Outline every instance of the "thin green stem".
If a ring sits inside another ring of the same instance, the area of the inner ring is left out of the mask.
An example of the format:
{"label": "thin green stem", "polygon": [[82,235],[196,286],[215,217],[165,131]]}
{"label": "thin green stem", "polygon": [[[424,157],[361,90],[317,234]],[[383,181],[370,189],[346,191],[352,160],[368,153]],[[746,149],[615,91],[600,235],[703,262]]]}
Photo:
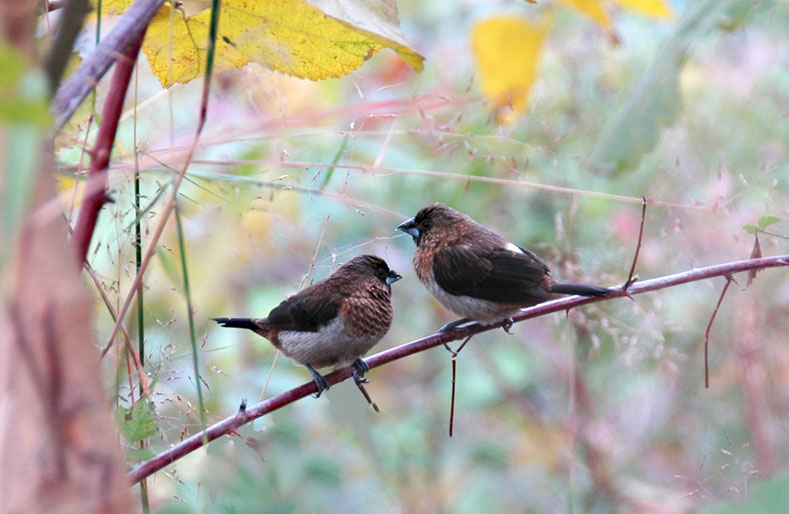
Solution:
{"label": "thin green stem", "polygon": [[[134,200],[136,217],[135,222],[135,260],[136,272],[139,273],[142,261],[142,244],[140,206],[140,182],[139,153],[137,149],[137,123],[136,110],[139,79],[139,68],[135,67],[134,93],[135,97],[133,122],[134,162],[135,167],[134,180]],[[137,288],[137,294],[138,352],[141,366],[144,370],[145,360],[145,334],[143,290],[143,283],[139,282]],[[143,513],[150,514],[147,481],[143,479],[140,483],[141,504]],[[144,449],[147,445],[147,440],[140,440],[137,448]],[[139,386],[141,398],[144,394],[143,384],[141,381]]]}
{"label": "thin green stem", "polygon": [[198,405],[203,432],[206,428],[206,423],[201,384],[201,378],[199,370],[199,362],[194,319],[190,288],[184,240],[182,221],[177,202],[174,209],[175,214],[179,247],[180,253],[184,284],[184,291],[187,303],[190,337],[194,370],[198,396]]}

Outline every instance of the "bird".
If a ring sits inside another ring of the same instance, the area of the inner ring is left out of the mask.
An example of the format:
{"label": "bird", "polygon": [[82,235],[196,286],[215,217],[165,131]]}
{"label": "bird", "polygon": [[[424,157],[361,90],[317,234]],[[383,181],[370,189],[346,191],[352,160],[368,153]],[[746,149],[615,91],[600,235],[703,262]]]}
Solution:
{"label": "bird", "polygon": [[384,260],[374,255],[361,255],[350,260],[323,280],[285,299],[264,318],[211,318],[224,327],[249,329],[268,340],[287,357],[309,369],[317,388],[316,398],[329,388],[328,381],[315,369],[353,363],[356,385],[366,382],[364,375],[370,368],[362,358],[389,330],[393,317],[391,298],[391,285],[403,277],[390,268]]}
{"label": "bird", "polygon": [[413,266],[420,281],[444,307],[463,318],[446,324],[439,331],[461,330],[460,326],[475,321],[483,325],[488,325],[505,320],[504,329],[508,332],[513,323],[512,316],[521,309],[550,300],[554,294],[564,294],[588,296],[603,296],[610,292],[608,288],[572,283],[558,283],[553,277],[547,264],[531,251],[510,241],[503,236],[476,222],[467,215],[440,203],[434,203],[419,210],[415,216],[400,224],[397,229],[411,236],[416,246],[413,258]]}

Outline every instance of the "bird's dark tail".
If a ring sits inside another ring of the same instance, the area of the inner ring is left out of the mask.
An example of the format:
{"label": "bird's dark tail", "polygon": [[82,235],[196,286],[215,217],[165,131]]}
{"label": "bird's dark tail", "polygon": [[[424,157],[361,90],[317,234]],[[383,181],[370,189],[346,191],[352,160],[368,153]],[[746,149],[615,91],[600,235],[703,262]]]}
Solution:
{"label": "bird's dark tail", "polygon": [[571,295],[590,296],[604,296],[611,291],[610,289],[601,287],[572,283],[557,283],[552,286],[551,292],[555,293]]}
{"label": "bird's dark tail", "polygon": [[249,329],[254,331],[259,329],[259,325],[255,323],[257,320],[250,318],[211,318],[222,326],[232,328],[244,328]]}

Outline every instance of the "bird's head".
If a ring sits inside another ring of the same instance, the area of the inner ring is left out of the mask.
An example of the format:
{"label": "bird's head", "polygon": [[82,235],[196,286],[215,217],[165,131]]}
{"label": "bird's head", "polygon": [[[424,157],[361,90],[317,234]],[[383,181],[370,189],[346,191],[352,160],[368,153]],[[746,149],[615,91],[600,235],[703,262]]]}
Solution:
{"label": "bird's head", "polygon": [[391,284],[401,279],[402,276],[390,268],[384,260],[374,255],[362,255],[352,259],[337,270],[334,274],[342,274],[346,279],[355,280],[373,279],[379,281],[385,285],[391,291]]}
{"label": "bird's head", "polygon": [[397,229],[409,234],[413,239],[418,248],[427,237],[435,236],[435,239],[443,239],[448,235],[451,228],[456,224],[468,218],[465,214],[459,212],[438,202],[420,209],[415,217],[408,220],[400,224]]}

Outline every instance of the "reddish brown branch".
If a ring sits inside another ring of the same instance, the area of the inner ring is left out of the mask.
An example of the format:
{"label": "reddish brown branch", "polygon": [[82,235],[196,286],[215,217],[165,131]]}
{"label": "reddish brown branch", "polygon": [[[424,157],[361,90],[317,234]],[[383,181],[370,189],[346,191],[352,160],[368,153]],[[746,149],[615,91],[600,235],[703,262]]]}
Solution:
{"label": "reddish brown branch", "polygon": [[72,242],[78,253],[78,262],[82,265],[85,261],[100,209],[107,200],[106,191],[106,172],[115,138],[119,121],[132,72],[141,46],[145,31],[143,30],[134,38],[123,52],[123,57],[118,60],[108,96],[105,103],[96,143],[92,152],[92,159],[87,178],[92,179],[100,175],[102,187],[94,187],[87,189],[80,210],[80,214],[72,238]]}
{"label": "reddish brown branch", "polygon": [[[517,322],[609,299],[638,294],[720,276],[725,276],[749,270],[789,266],[789,254],[772,257],[731,262],[692,270],[632,284],[627,292],[620,286],[605,297],[584,297],[572,296],[550,301],[525,309],[512,319]],[[207,428],[205,432],[205,440],[210,441],[231,433],[243,425],[257,418],[317,392],[316,384],[312,381],[263,401],[247,409],[241,409],[235,414]],[[505,326],[507,322],[503,320],[498,323],[486,326],[471,324],[462,332],[447,332],[428,336],[381,352],[365,359],[371,369],[452,341]],[[131,482],[135,483],[181,458],[204,444],[204,433],[195,434],[151,459],[142,463],[128,475]],[[325,377],[330,386],[353,376],[354,366],[333,372]]]}
{"label": "reddish brown branch", "polygon": [[710,388],[709,379],[709,370],[708,355],[710,331],[720,307],[724,298],[733,279],[730,275],[726,276],[727,281],[721,293],[714,310],[707,325],[705,332],[704,351],[705,381],[705,388]]}

